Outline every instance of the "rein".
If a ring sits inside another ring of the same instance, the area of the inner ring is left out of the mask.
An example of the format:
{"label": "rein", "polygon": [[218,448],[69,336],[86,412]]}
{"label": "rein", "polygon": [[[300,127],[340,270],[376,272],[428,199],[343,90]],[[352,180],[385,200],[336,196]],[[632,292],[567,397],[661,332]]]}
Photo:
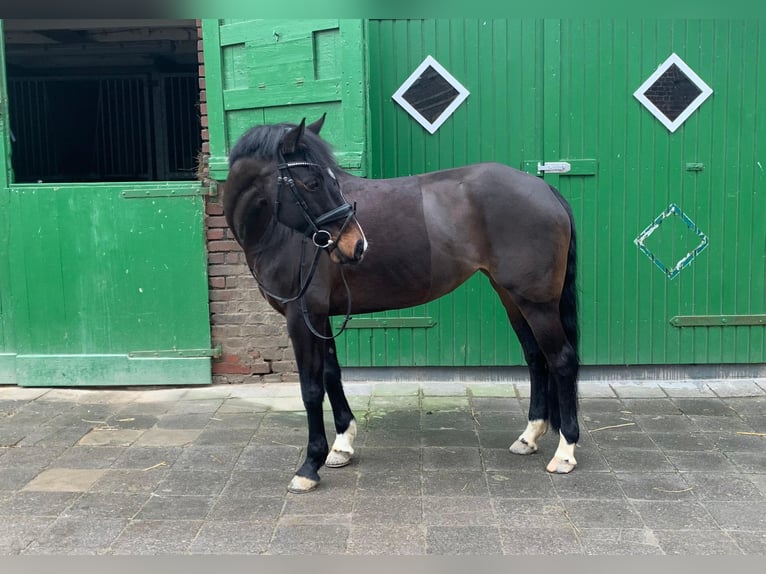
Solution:
{"label": "rein", "polygon": [[[322,251],[332,252],[337,246],[329,231],[321,228],[322,225],[341,219],[345,219],[338,233],[338,239],[342,234],[355,213],[356,208],[344,200],[343,204],[326,212],[315,218],[310,214],[307,204],[296,187],[295,182],[289,171],[289,167],[316,167],[322,169],[318,164],[307,162],[294,162],[288,163],[283,161],[277,166],[280,173],[277,178],[278,188],[283,185],[287,185],[290,189],[303,216],[309,225],[301,243],[301,252],[299,282],[300,286],[297,295],[285,297],[275,294],[266,288],[253,269],[252,274],[262,291],[267,295],[282,304],[291,303],[299,299],[304,322],[314,336],[326,340],[334,339],[344,332],[351,317],[352,302],[350,289],[341,264],[340,273],[347,295],[347,308],[345,317],[338,332],[334,335],[326,336],[319,333],[310,322],[309,313],[305,300],[305,294],[315,274]],[[316,248],[307,277],[303,280],[303,274],[306,252],[306,245],[309,234]],[[279,206],[279,193],[278,190],[274,208],[274,222],[281,223],[278,218]],[[337,182],[333,173],[328,169],[330,176]],[[286,171],[286,175],[281,174]]]}

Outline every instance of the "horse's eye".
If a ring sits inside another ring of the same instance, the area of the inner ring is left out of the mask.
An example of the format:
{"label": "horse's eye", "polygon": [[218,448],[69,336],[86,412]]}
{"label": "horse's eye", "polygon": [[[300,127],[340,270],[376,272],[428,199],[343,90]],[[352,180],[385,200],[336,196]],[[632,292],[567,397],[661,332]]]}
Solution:
{"label": "horse's eye", "polygon": [[310,178],[306,180],[305,184],[308,190],[311,191],[317,191],[319,188],[319,180],[316,178]]}

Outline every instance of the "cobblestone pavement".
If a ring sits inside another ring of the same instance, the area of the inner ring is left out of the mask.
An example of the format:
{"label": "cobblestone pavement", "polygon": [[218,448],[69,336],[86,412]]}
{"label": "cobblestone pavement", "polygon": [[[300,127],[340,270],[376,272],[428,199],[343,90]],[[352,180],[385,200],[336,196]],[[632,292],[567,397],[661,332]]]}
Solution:
{"label": "cobblestone pavement", "polygon": [[[581,383],[579,466],[571,475],[548,475],[544,469],[558,442],[551,432],[541,440],[539,454],[514,456],[507,449],[524,427],[529,385],[508,383],[350,383],[345,386],[360,426],[354,463],[343,469],[323,469],[320,489],[307,495],[287,494],[286,487],[303,454],[307,428],[297,385],[283,384],[137,390],[30,389],[0,386],[0,554],[697,554],[766,554],[766,382],[752,379],[734,381]],[[333,429],[328,408],[327,427]]]}

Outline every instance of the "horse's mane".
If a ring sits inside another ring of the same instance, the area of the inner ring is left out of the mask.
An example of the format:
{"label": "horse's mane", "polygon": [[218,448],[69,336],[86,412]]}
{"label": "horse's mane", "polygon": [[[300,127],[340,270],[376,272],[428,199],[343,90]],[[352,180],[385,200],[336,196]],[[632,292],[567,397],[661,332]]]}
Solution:
{"label": "horse's mane", "polygon": [[[244,157],[261,158],[267,161],[275,161],[279,156],[279,146],[286,132],[296,126],[295,124],[285,123],[254,126],[241,136],[229,153],[229,166],[233,165],[237,160]],[[338,169],[338,166],[331,148],[328,143],[308,129],[305,129],[298,148],[305,154],[305,160],[326,167]]]}

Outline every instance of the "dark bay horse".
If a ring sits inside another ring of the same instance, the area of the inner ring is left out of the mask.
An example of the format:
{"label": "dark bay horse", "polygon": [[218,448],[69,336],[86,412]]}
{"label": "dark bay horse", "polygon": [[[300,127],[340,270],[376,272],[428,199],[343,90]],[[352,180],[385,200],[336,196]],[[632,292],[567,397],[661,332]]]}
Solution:
{"label": "dark bay horse", "polygon": [[[279,124],[253,127],[240,138],[231,151],[223,201],[226,219],[264,296],[275,309],[285,316],[299,371],[302,398],[307,412],[308,440],[306,458],[289,485],[290,492],[308,492],[318,486],[320,466],[339,467],[350,463],[357,426],[343,390],[329,316],[371,312],[421,305],[449,293],[478,271],[486,274],[497,293],[523,349],[532,383],[527,427],[509,449],[518,455],[537,452],[537,441],[550,427],[559,432],[559,445],[546,470],[566,474],[576,467],[574,452],[579,436],[577,413],[578,332],[575,281],[575,233],[571,209],[560,194],[541,179],[498,163],[485,163],[414,176],[379,180],[355,177],[340,170],[328,145],[318,136],[325,117],[310,125]],[[328,449],[322,406],[326,391],[332,407],[337,438]]]}

